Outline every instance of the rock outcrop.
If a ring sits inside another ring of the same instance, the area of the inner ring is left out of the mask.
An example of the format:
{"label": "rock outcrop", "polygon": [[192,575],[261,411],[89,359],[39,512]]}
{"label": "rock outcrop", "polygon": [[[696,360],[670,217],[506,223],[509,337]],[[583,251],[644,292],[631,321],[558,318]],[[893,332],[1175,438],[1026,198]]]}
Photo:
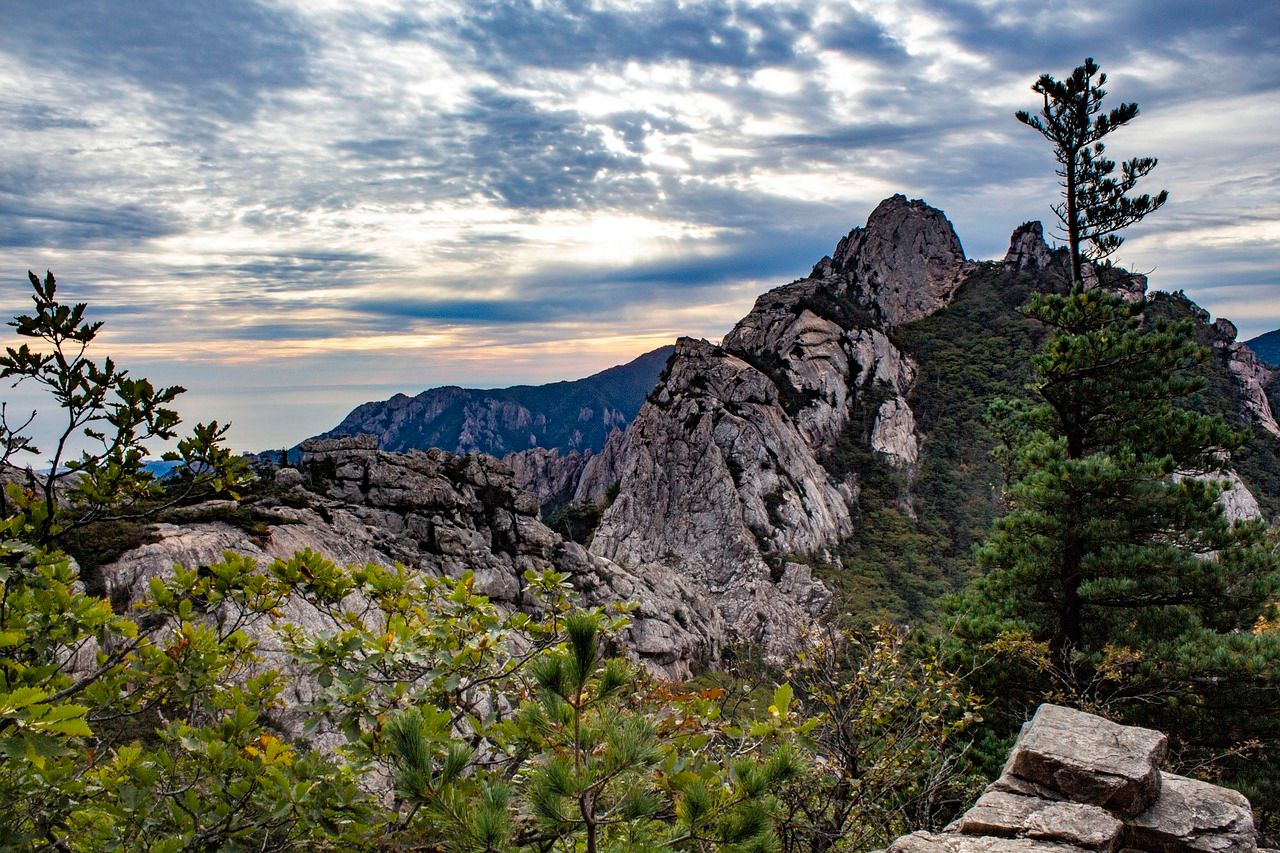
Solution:
{"label": "rock outcrop", "polygon": [[865,228],[856,228],[838,244],[830,262],[834,272],[845,275],[859,301],[873,309],[883,328],[892,328],[927,316],[949,303],[969,267],[954,229],[942,213],[921,200],[910,200],[899,194],[883,201],[871,214]]}
{"label": "rock outcrop", "polygon": [[234,518],[234,502],[198,506],[153,529],[159,540],[135,549],[102,570],[112,600],[128,601],[140,596],[151,577],[172,571],[173,565],[200,566],[215,562],[228,550],[262,559],[286,558],[306,547],[338,562],[402,563],[434,576],[458,577],[469,571],[475,574],[477,590],[505,608],[521,608],[529,604],[522,591],[524,571],[554,569],[566,573],[586,605],[633,601],[639,605],[624,643],[655,672],[671,677],[686,677],[697,660],[715,655],[725,639],[719,617],[698,588],[663,566],[649,566],[642,576],[590,553],[541,524],[535,498],[517,487],[510,467],[484,455],[457,456],[440,450],[402,454],[378,450],[376,435],[304,442],[301,470],[278,470],[277,485],[290,499],[254,507],[261,524],[252,530],[222,519]]}
{"label": "rock outcrop", "polygon": [[1241,415],[1245,420],[1256,424],[1273,435],[1280,436],[1280,425],[1276,420],[1265,389],[1275,374],[1246,344],[1236,340],[1237,332],[1235,325],[1225,318],[1218,318],[1213,324],[1215,349],[1219,350],[1226,363],[1227,369],[1235,380],[1240,392],[1242,407]]}
{"label": "rock outcrop", "polygon": [[705,588],[730,628],[742,638],[762,640],[768,649],[784,651],[797,624],[821,611],[829,596],[791,556],[819,554],[851,535],[859,485],[855,476],[835,480],[823,464],[859,419],[868,433],[856,437],[889,464],[908,471],[918,459],[919,441],[908,397],[917,368],[892,342],[886,332],[944,307],[970,268],[955,232],[940,211],[896,195],[877,206],[864,228],[855,228],[808,277],[765,293],[719,345],[682,338],[664,375],[622,440],[617,467],[619,492],[592,540],[591,551],[630,567],[656,563],[674,565]]}
{"label": "rock outcrop", "polygon": [[1004,268],[1011,272],[1032,272],[1047,268],[1052,261],[1052,253],[1044,239],[1042,225],[1038,220],[1021,224],[1011,236],[1009,249],[1003,261]]}
{"label": "rock outcrop", "polygon": [[585,453],[575,450],[563,455],[559,450],[536,447],[508,454],[501,460],[512,469],[517,487],[535,496],[544,513],[556,506],[568,503],[573,497],[584,470],[593,455],[589,450]]}
{"label": "rock outcrop", "polygon": [[1020,735],[1000,777],[969,810],[940,833],[919,832],[899,838],[884,853],[976,853],[988,851],[1060,851],[1064,853],[1142,851],[1157,853],[1251,853],[1258,850],[1250,803],[1236,791],[1159,770],[1167,742],[1163,734],[1147,729],[1119,725],[1096,716],[1056,705],[1042,705]]}

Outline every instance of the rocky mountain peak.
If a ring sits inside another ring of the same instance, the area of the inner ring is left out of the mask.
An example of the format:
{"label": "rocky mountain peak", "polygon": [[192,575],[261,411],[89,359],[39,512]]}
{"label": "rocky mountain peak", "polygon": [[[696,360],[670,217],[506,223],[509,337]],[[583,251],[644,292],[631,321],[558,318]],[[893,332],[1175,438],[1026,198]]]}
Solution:
{"label": "rocky mountain peak", "polygon": [[1046,268],[1052,260],[1052,253],[1044,238],[1042,222],[1031,221],[1021,224],[1011,235],[1009,249],[1003,261],[1004,268],[1010,272],[1032,271]]}
{"label": "rocky mountain peak", "polygon": [[855,228],[838,243],[831,260],[830,271],[850,277],[852,294],[869,307],[873,307],[886,328],[891,328],[928,316],[949,302],[968,267],[961,243],[953,227],[942,212],[919,199],[911,200],[898,193],[881,202],[870,215],[864,227]]}

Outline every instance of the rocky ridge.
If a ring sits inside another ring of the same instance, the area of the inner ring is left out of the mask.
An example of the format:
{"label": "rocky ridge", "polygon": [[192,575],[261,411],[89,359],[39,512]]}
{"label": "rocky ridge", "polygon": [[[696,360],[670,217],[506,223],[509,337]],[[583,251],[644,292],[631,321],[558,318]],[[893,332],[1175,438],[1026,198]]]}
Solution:
{"label": "rocky ridge", "polygon": [[810,555],[832,547],[852,532],[859,484],[855,475],[836,481],[823,465],[860,409],[874,408],[870,447],[895,466],[908,470],[917,460],[919,442],[908,396],[917,368],[891,341],[886,331],[945,306],[970,268],[953,228],[940,211],[899,195],[880,203],[863,228],[855,228],[807,277],[764,294],[719,345],[685,338],[679,342],[666,372],[624,437],[619,454],[619,492],[592,540],[590,551],[630,567],[672,561],[709,590],[727,623],[738,635],[761,640],[767,648],[785,648],[790,627],[826,607],[827,592],[792,555]]}
{"label": "rocky ridge", "polygon": [[1023,728],[1001,775],[969,810],[940,833],[918,832],[898,839],[882,853],[982,853],[986,851],[1082,853],[1111,853],[1115,851],[1162,853],[1253,853],[1258,850],[1251,806],[1247,799],[1234,790],[1159,770],[1166,751],[1166,736],[1150,729],[1122,726],[1094,715],[1045,703]]}
{"label": "rocky ridge", "polygon": [[1235,325],[1225,318],[1219,318],[1212,323],[1215,334],[1214,347],[1221,351],[1226,360],[1227,368],[1239,386],[1242,399],[1242,417],[1257,424],[1273,435],[1280,436],[1280,427],[1275,418],[1266,390],[1275,374],[1246,343],[1236,341],[1237,331]]}
{"label": "rocky ridge", "polygon": [[[266,523],[249,530],[223,519],[234,518],[234,501],[191,507],[152,528],[157,540],[130,551],[101,571],[112,600],[127,602],[140,597],[151,577],[170,572],[175,563],[191,567],[217,562],[227,550],[263,560],[284,559],[307,548],[341,564],[371,562],[389,565],[397,561],[434,576],[458,577],[473,571],[477,590],[505,608],[527,607],[522,578],[525,570],[565,572],[586,605],[634,601],[639,605],[623,642],[649,669],[668,677],[687,677],[697,660],[714,656],[724,641],[723,625],[699,589],[663,566],[648,567],[640,576],[561,538],[539,521],[537,500],[517,487],[511,469],[494,458],[476,454],[459,456],[438,450],[400,454],[378,450],[375,435],[304,442],[300,469],[286,468],[274,472],[273,500],[255,503],[254,510]],[[325,630],[304,620],[301,626]]]}
{"label": "rocky ridge", "polygon": [[632,420],[670,355],[671,347],[665,346],[586,378],[540,385],[481,390],[449,386],[429,389],[413,397],[399,393],[387,400],[369,402],[356,407],[340,424],[317,438],[363,435],[377,435],[380,449],[394,451],[423,450],[438,447],[460,454],[479,452],[499,457],[531,448],[556,450],[561,454],[600,452],[611,431],[624,427]]}
{"label": "rocky ridge", "polygon": [[[832,597],[810,566],[826,561],[860,529],[865,468],[832,462],[853,447],[859,460],[872,459],[910,487],[927,447],[914,406],[924,392],[915,386],[923,368],[894,341],[911,341],[909,324],[945,309],[973,273],[1030,288],[1034,275],[1064,260],[1045,244],[1039,222],[1017,228],[1002,265],[967,262],[955,231],[940,211],[898,195],[885,201],[804,278],[766,292],[720,344],[683,338],[670,353],[654,352],[667,366],[626,430],[613,426],[599,448],[532,447],[496,459],[440,451],[388,453],[385,434],[305,442],[301,473],[287,468],[276,472],[279,487],[296,491],[301,509],[279,505],[267,535],[254,537],[230,525],[194,520],[158,529],[162,547],[128,556],[115,570],[125,595],[153,571],[214,560],[226,548],[274,558],[308,546],[340,562],[399,560],[431,573],[475,572],[481,589],[505,606],[521,607],[520,579],[526,567],[566,570],[588,603],[637,599],[642,606],[629,640],[654,670],[677,676],[734,641],[755,641],[777,657],[792,650],[795,627],[822,613]],[[1266,428],[1268,372],[1234,336],[1234,328],[1221,321],[1213,328],[1219,356],[1240,366],[1230,374],[1261,393],[1243,413]],[[586,550],[545,527],[539,515],[567,502],[603,507],[616,492]],[[1262,510],[1237,476],[1224,499],[1233,518],[1256,517]],[[414,432],[406,398],[380,409],[403,437]]]}

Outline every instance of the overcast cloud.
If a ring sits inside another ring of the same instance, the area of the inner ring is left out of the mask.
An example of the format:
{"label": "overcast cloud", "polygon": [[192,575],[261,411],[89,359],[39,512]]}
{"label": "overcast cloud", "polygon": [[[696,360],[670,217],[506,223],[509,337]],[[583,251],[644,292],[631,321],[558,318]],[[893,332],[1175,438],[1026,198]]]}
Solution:
{"label": "overcast cloud", "polygon": [[761,290],[801,276],[886,195],[920,196],[949,214],[971,258],[999,257],[1021,221],[1047,218],[1056,189],[1049,150],[1011,114],[1036,105],[1028,86],[1043,70],[1062,76],[1090,54],[1108,71],[1114,100],[1138,100],[1143,114],[1110,146],[1117,156],[1158,155],[1149,189],[1169,188],[1169,206],[1131,233],[1119,259],[1236,322],[1246,337],[1280,326],[1280,6],[1274,3],[1135,0],[1105,4],[970,0],[752,2],[748,0],[527,0],[523,2],[182,2],[9,0],[0,6],[0,278],[0,311],[23,310],[25,270],[53,269],[70,299],[85,300],[108,325],[103,347],[138,374],[187,386],[184,414],[235,420],[234,444],[251,449],[287,444],[331,426],[355,403],[441,384],[490,386],[582,376],[687,334],[720,338]]}

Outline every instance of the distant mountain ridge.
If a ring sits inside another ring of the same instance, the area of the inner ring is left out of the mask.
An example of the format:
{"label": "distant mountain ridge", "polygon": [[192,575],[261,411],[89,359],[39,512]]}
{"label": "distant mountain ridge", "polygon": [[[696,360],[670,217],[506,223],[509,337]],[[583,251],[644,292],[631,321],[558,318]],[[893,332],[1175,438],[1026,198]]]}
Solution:
{"label": "distant mountain ridge", "polygon": [[1280,328],[1258,336],[1244,342],[1262,361],[1270,365],[1280,365]]}
{"label": "distant mountain ridge", "polygon": [[578,380],[486,390],[447,386],[428,389],[413,397],[399,393],[387,400],[364,403],[352,411],[336,427],[315,438],[332,438],[365,434],[377,435],[380,449],[399,452],[440,448],[458,454],[478,452],[498,457],[533,447],[569,452],[600,452],[613,429],[626,429],[655,385],[675,346],[669,345],[650,351],[629,362]]}

